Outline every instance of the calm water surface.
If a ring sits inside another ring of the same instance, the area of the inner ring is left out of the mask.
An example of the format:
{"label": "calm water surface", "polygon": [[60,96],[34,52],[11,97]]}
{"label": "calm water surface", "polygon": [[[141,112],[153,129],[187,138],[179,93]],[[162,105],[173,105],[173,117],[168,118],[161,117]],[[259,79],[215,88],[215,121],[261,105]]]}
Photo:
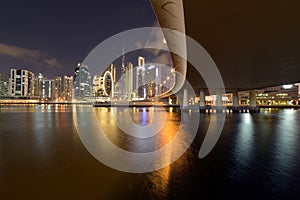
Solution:
{"label": "calm water surface", "polygon": [[[151,173],[137,174],[124,173],[110,168],[97,161],[84,147],[78,136],[73,119],[73,106],[42,105],[22,106],[2,106],[0,108],[0,199],[188,199],[207,199],[228,197],[238,199],[266,198],[281,199],[300,199],[300,110],[287,109],[277,110],[261,110],[261,114],[227,114],[225,125],[221,137],[212,152],[203,159],[198,159],[198,153],[210,121],[214,114],[201,114],[198,133],[191,147],[174,163],[160,170]],[[112,119],[113,108],[95,108],[98,120],[109,139],[115,144],[127,150],[135,152],[146,152],[158,149],[168,144],[176,134],[182,116],[176,109],[168,110],[166,117],[167,121],[161,134],[156,137],[138,140],[128,136],[118,129]],[[151,122],[151,117],[146,118],[150,112],[142,109],[131,113],[135,122],[145,126]],[[190,119],[187,124],[196,122]],[[187,130],[186,137],[190,137]]]}

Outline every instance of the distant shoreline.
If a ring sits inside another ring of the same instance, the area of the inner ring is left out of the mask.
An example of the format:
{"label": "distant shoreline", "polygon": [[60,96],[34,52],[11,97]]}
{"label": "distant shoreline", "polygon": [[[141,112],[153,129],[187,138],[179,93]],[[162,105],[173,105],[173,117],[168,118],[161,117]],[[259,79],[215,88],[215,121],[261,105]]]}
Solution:
{"label": "distant shoreline", "polygon": [[[121,103],[112,104],[110,103],[102,103],[82,102],[40,102],[34,103],[24,102],[16,102],[12,103],[8,102],[1,102],[0,105],[49,105],[91,105],[95,107],[180,107],[180,105],[176,104],[146,104],[140,103],[142,104],[136,103],[123,104]],[[292,106],[286,105],[257,105],[257,108],[293,108],[300,109],[300,105],[290,105]],[[198,106],[196,105],[191,105],[187,108],[195,108]],[[212,106],[208,105],[204,107],[210,108],[214,108],[217,106]],[[249,106],[241,105],[238,107],[247,107]],[[231,108],[232,108],[232,106],[228,106],[226,107]],[[222,106],[224,109],[226,106]]]}

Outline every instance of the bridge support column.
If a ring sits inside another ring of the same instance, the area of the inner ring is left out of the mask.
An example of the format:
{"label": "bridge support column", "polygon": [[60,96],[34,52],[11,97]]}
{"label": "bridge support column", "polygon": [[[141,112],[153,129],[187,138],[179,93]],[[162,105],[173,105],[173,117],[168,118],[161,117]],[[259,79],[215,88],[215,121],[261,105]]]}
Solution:
{"label": "bridge support column", "polygon": [[257,113],[259,112],[259,108],[257,108],[256,101],[256,94],[254,89],[251,89],[249,92],[249,113]]}
{"label": "bridge support column", "polygon": [[204,90],[201,89],[200,92],[200,113],[205,113],[205,95]]}
{"label": "bridge support column", "polygon": [[217,91],[216,98],[216,112],[218,113],[222,113],[223,112],[222,107],[222,93],[219,91]]}
{"label": "bridge support column", "polygon": [[239,100],[238,91],[236,88],[233,92],[233,99],[232,112],[235,113],[239,113],[239,107],[238,109],[239,105]]}
{"label": "bridge support column", "polygon": [[256,107],[256,96],[254,88],[253,90],[252,88],[249,92],[249,107]]}
{"label": "bridge support column", "polygon": [[189,101],[188,98],[188,90],[186,89],[184,89],[183,94],[183,108],[187,108],[189,104],[188,101]]}
{"label": "bridge support column", "polygon": [[173,104],[172,99],[169,95],[168,99],[168,103],[169,105]]}
{"label": "bridge support column", "polygon": [[205,95],[204,90],[201,90],[200,93],[200,107],[205,107]]}

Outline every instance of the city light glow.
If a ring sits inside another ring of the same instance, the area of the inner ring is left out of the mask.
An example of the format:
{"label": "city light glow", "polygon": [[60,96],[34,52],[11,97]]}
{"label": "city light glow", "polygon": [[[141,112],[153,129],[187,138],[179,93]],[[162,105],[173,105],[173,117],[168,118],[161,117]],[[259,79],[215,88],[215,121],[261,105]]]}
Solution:
{"label": "city light glow", "polygon": [[283,85],[282,87],[285,89],[289,89],[293,88],[293,85],[291,84],[287,84],[289,85]]}

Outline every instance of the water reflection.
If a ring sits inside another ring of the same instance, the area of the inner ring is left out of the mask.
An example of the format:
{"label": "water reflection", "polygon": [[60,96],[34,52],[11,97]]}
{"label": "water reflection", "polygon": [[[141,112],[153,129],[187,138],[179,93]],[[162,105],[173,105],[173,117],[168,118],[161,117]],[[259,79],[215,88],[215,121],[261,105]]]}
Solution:
{"label": "water reflection", "polygon": [[[175,109],[167,109],[161,108],[157,109],[149,108],[112,108],[108,110],[101,108],[96,108],[95,112],[97,116],[100,127],[102,127],[105,134],[114,144],[123,149],[132,152],[144,153],[156,151],[169,145],[173,142],[175,137],[180,137],[179,141],[170,146],[173,148],[167,148],[163,154],[160,154],[160,157],[156,157],[156,162],[161,163],[168,163],[174,160],[174,155],[177,152],[184,152],[193,139],[193,134],[191,134],[195,125],[195,119],[199,119],[199,114],[191,112],[178,114],[178,112],[173,112]],[[185,156],[176,161],[173,166],[169,165],[159,170],[145,174],[146,178],[144,176],[140,183],[149,197],[142,197],[145,199],[161,199],[166,198],[168,194],[171,174],[177,174],[178,179],[184,179],[182,171],[186,172],[192,165],[189,160],[190,156]],[[122,131],[117,125],[116,121],[112,120],[115,114],[125,121],[129,120],[123,118],[127,113],[131,114],[127,117],[131,117],[136,124],[145,127],[149,126],[153,121],[154,112],[165,115],[166,120],[158,134],[147,138],[137,138]],[[188,149],[187,155],[191,153]],[[149,118],[153,118],[150,121]],[[179,131],[182,134],[178,134]],[[134,159],[132,162],[136,162]]]}
{"label": "water reflection", "polygon": [[[211,153],[204,159],[198,159],[198,153],[201,145],[200,141],[204,136],[210,121],[216,115],[201,115],[199,120],[200,124],[195,143],[180,158],[173,163],[157,171],[140,174],[123,173],[105,166],[92,157],[84,147],[77,134],[72,116],[72,107],[66,106],[49,106],[35,105],[26,107],[18,105],[16,106],[1,106],[0,117],[0,196],[4,199],[48,199],[54,199],[58,196],[65,199],[187,199],[194,196],[201,198],[232,198],[241,199],[246,197],[257,198],[269,198],[290,199],[299,197],[300,177],[300,115],[300,110],[267,110],[257,114],[227,114],[226,125],[219,141]],[[189,140],[193,139],[190,126],[196,122],[197,113],[181,113],[176,110],[166,109],[166,121],[161,131],[156,135],[149,138],[136,138],[123,132],[117,125],[113,117],[116,111],[121,118],[127,111],[137,124],[145,127],[154,120],[151,109],[139,110],[135,108],[119,110],[112,108],[93,108],[89,106],[78,106],[76,113],[84,119],[81,123],[86,123],[90,116],[85,113],[93,109],[91,114],[95,114],[102,128],[111,142],[125,150],[132,152],[151,152],[169,145],[176,136],[178,131],[183,131],[179,141],[171,148],[165,151],[156,161],[166,163],[173,159],[173,153],[184,149]],[[98,144],[105,145],[100,137]],[[90,129],[87,124],[86,133]]]}
{"label": "water reflection", "polygon": [[273,150],[271,153],[272,157],[272,162],[271,169],[269,172],[270,177],[272,181],[276,187],[277,192],[281,190],[287,192],[291,187],[293,180],[298,178],[291,175],[296,172],[297,168],[296,168],[299,163],[298,159],[297,150],[299,151],[299,142],[300,138],[299,137],[300,129],[299,127],[300,123],[299,118],[299,114],[297,110],[289,109],[285,109],[287,110],[282,110],[279,114],[278,118],[278,122],[275,129],[275,139],[274,143],[275,143]]}
{"label": "water reflection", "polygon": [[244,167],[248,166],[252,159],[254,148],[255,139],[254,136],[254,128],[253,117],[250,113],[246,113],[241,116],[241,120],[238,126],[236,137],[237,137],[235,145],[235,153],[236,159],[239,163],[241,166],[239,167]]}

